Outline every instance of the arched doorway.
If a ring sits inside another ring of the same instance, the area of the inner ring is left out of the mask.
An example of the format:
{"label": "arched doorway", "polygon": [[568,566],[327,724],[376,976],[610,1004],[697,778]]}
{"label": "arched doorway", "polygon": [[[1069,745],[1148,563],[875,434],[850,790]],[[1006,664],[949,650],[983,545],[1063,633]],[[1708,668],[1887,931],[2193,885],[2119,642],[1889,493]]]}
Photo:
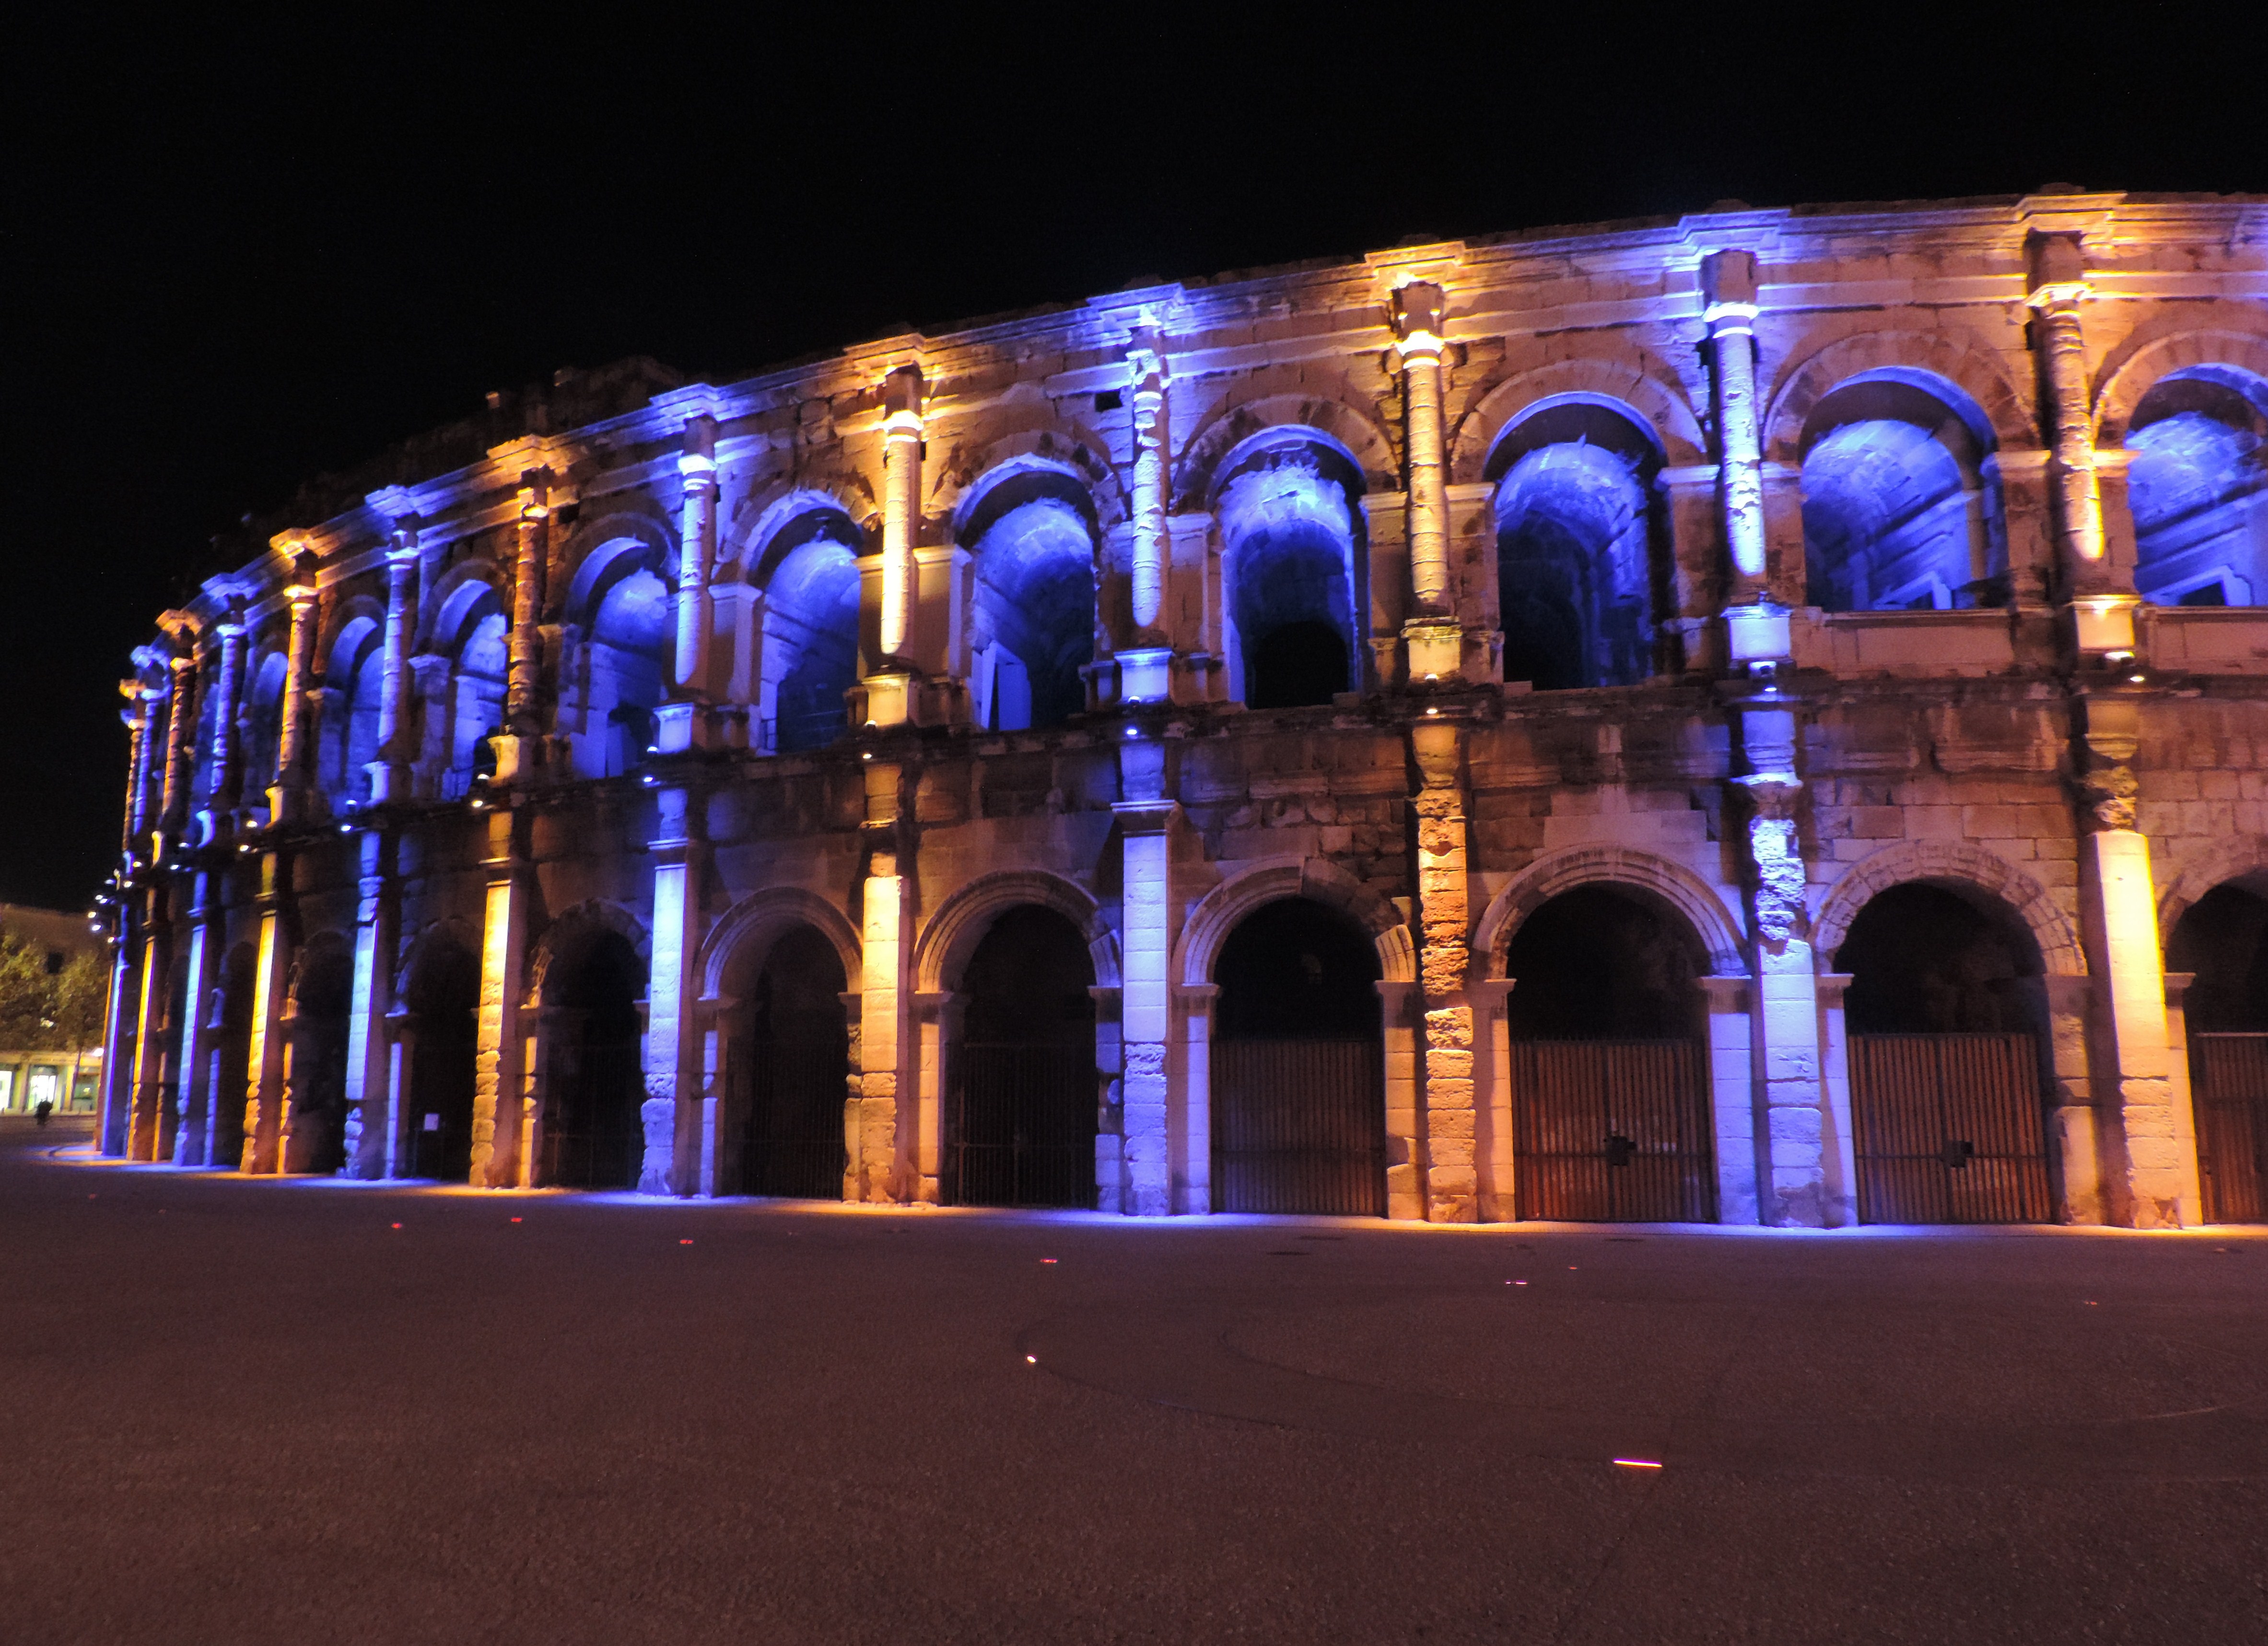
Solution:
{"label": "arched doorway", "polygon": [[469,1180],[477,1047],[478,961],[462,944],[435,937],[423,946],[403,992],[406,1086],[401,1105],[404,1132],[398,1146],[397,1176],[459,1182]]}
{"label": "arched doorway", "polygon": [[1859,1218],[1864,1223],[1984,1223],[2045,1222],[2051,1210],[2045,1140],[2042,1051],[2045,1043],[2046,999],[2037,945],[2014,919],[1942,886],[1908,882],[1881,892],[1859,912],[1836,956],[1836,967],[1852,978],[1845,997]]}
{"label": "arched doorway", "polygon": [[720,1176],[732,1193],[836,1200],[843,1195],[846,1155],[844,1104],[848,1095],[849,1042],[843,993],[847,985],[841,960],[831,942],[812,927],[798,924],[773,942],[749,993],[743,1030],[727,1080],[727,1158]]}
{"label": "arched doorway", "polygon": [[2145,599],[2161,605],[2240,606],[2268,602],[2268,462],[2264,460],[2264,440],[2268,440],[2268,382],[2236,367],[2206,365],[2172,373],[2154,385],[2137,405],[2124,444],[2131,454],[2127,489],[2137,539],[2136,587]]}
{"label": "arched doorway", "polygon": [[951,1052],[947,1199],[961,1205],[1092,1208],[1095,1202],[1095,1151],[1098,1111],[1092,962],[1081,933],[1060,913],[1037,905],[1020,905],[1001,913],[976,947],[962,973],[961,1031]]}
{"label": "arched doorway", "polygon": [[293,997],[286,1082],[290,1131],[284,1170],[294,1172],[330,1173],[344,1165],[344,1145],[346,1063],[353,984],[353,956],[335,938],[326,934],[304,956]]}
{"label": "arched doorway", "polygon": [[2168,971],[2194,974],[2182,1001],[2186,1024],[2205,1220],[2209,1222],[2268,1222],[2268,899],[2245,886],[2228,884],[2215,888],[2192,904],[2177,923],[2168,950]]}
{"label": "arched doorway", "polygon": [[541,1118],[538,1182],[548,1186],[609,1189],[635,1188],[643,1157],[642,1114],[644,1093],[638,1002],[644,985],[644,968],[630,941],[617,932],[598,932],[552,985],[547,980],[543,1027],[543,1108]]}
{"label": "arched doorway", "polygon": [[1611,886],[1585,884],[1548,900],[1526,918],[1507,946],[1506,971],[1514,985],[1506,1000],[1514,1128],[1516,1217],[1581,1222],[1710,1222],[1716,1217],[1704,1008],[1697,981],[1706,970],[1699,943],[1682,918]]}
{"label": "arched doorway", "polygon": [[1381,1215],[1385,1208],[1385,1133],[1382,1015],[1376,949],[1351,922],[1319,902],[1295,897],[1268,904],[1244,919],[1222,945],[1213,972],[1219,989],[1211,1053],[1211,1095],[1212,1206],[1215,1211]]}

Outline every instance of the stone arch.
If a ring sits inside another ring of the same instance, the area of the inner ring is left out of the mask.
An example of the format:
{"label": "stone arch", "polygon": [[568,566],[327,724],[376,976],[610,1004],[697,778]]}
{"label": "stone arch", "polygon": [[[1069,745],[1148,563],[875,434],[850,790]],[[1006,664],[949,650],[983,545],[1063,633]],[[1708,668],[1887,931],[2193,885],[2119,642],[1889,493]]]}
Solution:
{"label": "stone arch", "polygon": [[743,528],[736,523],[719,547],[719,562],[738,562],[744,582],[764,587],[782,560],[808,537],[792,529],[807,515],[836,514],[847,520],[857,541],[846,543],[855,556],[863,553],[873,538],[877,522],[873,500],[826,480],[799,477],[778,481],[749,496],[739,513],[749,522]]}
{"label": "stone arch", "polygon": [[[792,926],[801,925],[814,928],[833,946],[842,963],[844,976],[854,986],[864,972],[860,934],[843,912],[821,895],[802,888],[775,885],[740,898],[713,926],[700,948],[696,965],[703,1000],[719,997],[726,971],[750,947],[764,952]],[[759,966],[762,957],[759,951],[754,957]]]}
{"label": "stone arch", "polygon": [[1063,877],[1041,870],[1006,870],[977,876],[948,897],[924,925],[916,946],[913,971],[917,992],[939,994],[957,985],[963,967],[996,917],[1013,906],[1034,904],[1064,915],[1079,930],[1087,945],[1097,987],[1116,988],[1121,985],[1118,939],[1093,896]]}
{"label": "stone arch", "polygon": [[2141,338],[2129,337],[2104,370],[2095,404],[2095,436],[2098,445],[2115,447],[2124,444],[2135,412],[2151,388],[2170,373],[2198,366],[2229,366],[2268,380],[2268,332],[2216,328],[2210,329],[2186,328]]}
{"label": "stone arch", "polygon": [[1098,434],[1059,416],[1051,404],[1034,408],[1034,418],[1011,418],[1005,430],[987,429],[991,437],[982,447],[954,443],[943,461],[932,494],[932,503],[953,518],[954,541],[960,541],[962,524],[983,506],[983,495],[1014,472],[1035,469],[1055,470],[1072,479],[1086,491],[1098,534],[1126,518],[1128,507],[1119,473],[1108,459],[1108,445]]}
{"label": "stone arch", "polygon": [[335,687],[342,683],[335,676],[342,664],[350,675],[368,646],[378,644],[383,633],[386,614],[383,604],[370,595],[359,594],[343,598],[334,604],[328,615],[328,633],[319,648],[326,684]]}
{"label": "stone arch", "polygon": [[397,1001],[403,999],[413,985],[417,974],[433,953],[444,945],[453,946],[478,958],[482,946],[481,934],[470,923],[453,915],[426,924],[405,947],[394,971],[391,998]]}
{"label": "stone arch", "polygon": [[1639,351],[1624,359],[1590,358],[1530,365],[1524,358],[1476,391],[1454,421],[1449,435],[1448,473],[1452,483],[1477,483],[1485,479],[1489,458],[1503,432],[1538,402],[1573,394],[1618,403],[1653,438],[1668,464],[1679,466],[1707,462],[1706,438],[1688,400],[1669,368]]}
{"label": "stone arch", "polygon": [[2088,969],[2074,926],[2040,882],[1998,855],[1965,842],[1912,841],[1890,845],[1856,863],[1831,885],[1813,922],[1814,952],[1824,964],[1842,946],[1857,915],[1875,895],[1900,883],[1922,882],[1991,897],[2024,925],[2037,948],[2047,976],[2085,976]]}
{"label": "stone arch", "polygon": [[463,643],[466,618],[482,603],[483,594],[493,598],[499,611],[509,611],[509,586],[502,569],[484,557],[472,557],[449,566],[435,581],[424,599],[419,616],[421,637],[426,646],[453,656]]}
{"label": "stone arch", "polygon": [[1217,488],[1226,460],[1258,436],[1274,431],[1303,431],[1334,445],[1362,481],[1364,490],[1395,490],[1399,469],[1397,449],[1383,426],[1355,407],[1352,392],[1342,384],[1343,397],[1308,391],[1269,393],[1260,388],[1217,406],[1184,445],[1174,472],[1173,492],[1177,511],[1206,507]]}
{"label": "stone arch", "polygon": [[1602,883],[1632,892],[1679,915],[1699,941],[1712,972],[1722,977],[1747,974],[1742,924],[1720,893],[1694,871],[1669,859],[1624,847],[1601,845],[1569,848],[1538,859],[1518,875],[1492,898],[1476,926],[1472,948],[1490,978],[1504,978],[1511,937],[1528,915],[1550,899],[1580,886]]}
{"label": "stone arch", "polygon": [[1764,454],[1768,461],[1799,462],[1807,420],[1818,402],[1845,381],[1865,373],[1889,370],[1933,374],[1952,384],[1974,402],[1992,432],[1991,446],[2001,450],[2034,448],[2040,440],[2025,392],[2011,379],[1999,354],[1979,340],[1952,331],[1879,330],[1847,335],[1788,360],[1773,388],[1762,426]]}
{"label": "stone arch", "polygon": [[554,967],[563,959],[572,961],[583,948],[603,932],[621,935],[630,944],[642,965],[651,966],[651,939],[646,928],[633,914],[615,902],[593,898],[569,907],[550,922],[536,945],[527,965],[523,1004],[541,1007],[545,1001],[545,989]]}
{"label": "stone arch", "polygon": [[2158,897],[2158,918],[2161,943],[2169,942],[2183,916],[2204,896],[2220,885],[2268,874],[2268,837],[2244,836],[2213,843],[2182,862],[2167,879]]}
{"label": "stone arch", "polygon": [[1212,970],[1222,945],[1242,919],[1265,904],[1303,896],[1334,908],[1351,918],[1370,939],[1377,954],[1382,982],[1411,983],[1417,979],[1417,956],[1406,919],[1394,904],[1351,874],[1323,859],[1285,856],[1253,861],[1220,882],[1188,912],[1168,973],[1182,986],[1197,987],[1211,985]]}
{"label": "stone arch", "polygon": [[562,604],[563,620],[587,629],[595,618],[600,603],[614,582],[637,570],[651,571],[674,590],[677,575],[675,532],[666,524],[646,513],[621,510],[578,524],[563,559],[570,583]]}

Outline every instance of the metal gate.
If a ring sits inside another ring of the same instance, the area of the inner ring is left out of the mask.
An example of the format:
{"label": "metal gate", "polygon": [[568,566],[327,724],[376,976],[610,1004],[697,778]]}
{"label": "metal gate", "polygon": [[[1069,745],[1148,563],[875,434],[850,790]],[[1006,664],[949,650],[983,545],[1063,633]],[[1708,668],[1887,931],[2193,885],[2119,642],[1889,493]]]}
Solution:
{"label": "metal gate", "polygon": [[847,1159],[844,1130],[844,1104],[847,1095],[847,1049],[842,1038],[812,1041],[756,1040],[751,1043],[750,1069],[736,1072],[729,1083],[730,1111],[742,1116],[739,1192],[750,1195],[840,1199]]}
{"label": "metal gate", "polygon": [[1515,1207],[1519,1218],[1586,1222],[1712,1222],[1716,1217],[1705,1045],[1692,1040],[1518,1041],[1511,1046],[1514,1098]]}
{"label": "metal gate", "polygon": [[1363,1040],[1248,1040],[1215,1042],[1211,1056],[1211,1192],[1213,1210],[1224,1212],[1382,1215],[1385,1209],[1383,1053],[1380,1042]]}
{"label": "metal gate", "polygon": [[2029,1034],[1852,1035],[1848,1043],[1860,1222],[1901,1223],[1999,1223],[2046,1222],[2051,1209],[2036,1042]]}
{"label": "metal gate", "polygon": [[2207,1222],[2256,1222],[2268,1221],[2268,1033],[2207,1033],[2193,1036],[2194,1106]]}
{"label": "metal gate", "polygon": [[556,1047],[547,1075],[541,1144],[541,1181],[544,1185],[598,1189],[634,1188],[643,1157],[643,1062],[639,1043],[633,1041]]}
{"label": "metal gate", "polygon": [[956,1050],[957,1088],[952,1149],[955,1201],[961,1205],[1092,1209],[1095,1203],[1096,1077],[1094,1053],[1087,1046],[965,1042]]}

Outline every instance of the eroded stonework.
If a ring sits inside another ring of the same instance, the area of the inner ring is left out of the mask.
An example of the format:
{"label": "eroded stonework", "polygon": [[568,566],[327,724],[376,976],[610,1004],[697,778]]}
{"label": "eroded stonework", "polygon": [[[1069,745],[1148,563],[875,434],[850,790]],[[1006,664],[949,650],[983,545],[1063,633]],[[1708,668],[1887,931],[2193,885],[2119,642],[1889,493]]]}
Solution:
{"label": "eroded stonework", "polygon": [[[2175,941],[2237,976],[2256,938],[2230,909],[2268,862],[2268,203],[2248,198],[2052,195],[1920,207],[1802,208],[1395,248],[1351,263],[1153,287],[711,386],[641,360],[559,379],[319,487],[136,653],[124,907],[102,1145],[144,1161],[476,1182],[1096,1207],[1134,1214],[1344,1209],[1451,1222],[1552,1215],[1797,1222],[2045,1217],[2160,1227],[2246,1213],[2235,1142],[2201,1143]],[[2006,1114],[1898,1144],[1897,1058],[1935,1058],[1955,1110],[1988,1064]],[[2252,1028],[2243,986],[2208,985],[2219,1034]]]}

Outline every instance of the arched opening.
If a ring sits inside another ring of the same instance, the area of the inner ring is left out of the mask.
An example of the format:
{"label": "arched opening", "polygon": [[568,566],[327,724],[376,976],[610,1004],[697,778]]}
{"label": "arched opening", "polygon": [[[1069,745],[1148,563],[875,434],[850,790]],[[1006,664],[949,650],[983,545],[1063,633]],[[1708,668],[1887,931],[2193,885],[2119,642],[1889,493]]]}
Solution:
{"label": "arched opening", "polygon": [[850,1069],[843,966],[833,944],[811,926],[798,924],[772,943],[753,980],[733,990],[747,1000],[736,1044],[731,1050],[723,1131],[727,1151],[718,1175],[725,1192],[752,1195],[834,1199],[842,1198],[847,1161],[845,1113]]}
{"label": "arched opening", "polygon": [[656,712],[666,698],[674,628],[674,607],[670,590],[656,570],[659,551],[635,540],[624,540],[594,549],[574,579],[568,609],[581,616],[585,633],[572,687],[573,703],[562,703],[562,726],[574,725],[575,769],[581,777],[608,777],[627,774],[643,763],[657,733]]}
{"label": "arched opening", "polygon": [[2051,1213],[2044,1119],[2047,1002],[2037,944],[2007,912],[1937,884],[1907,883],[1884,889],[1859,911],[1834,960],[1852,978],[1845,995],[1859,1216],[1861,1222],[1945,1223],[2044,1222]]}
{"label": "arched opening", "polygon": [[995,919],[966,964],[960,987],[961,1029],[951,1051],[946,1193],[953,1204],[1094,1208],[1098,1105],[1093,965],[1084,938],[1071,921],[1052,909],[1027,904],[1007,910]]}
{"label": "arched opening", "polygon": [[2193,974],[2183,998],[2205,1214],[2207,1222],[2268,1222],[2268,898],[2257,881],[2218,886],[2191,905],[2176,924],[2166,956],[2169,972]]}
{"label": "arched opening", "polygon": [[259,655],[249,675],[242,801],[248,808],[261,808],[267,804],[267,791],[273,786],[282,726],[283,692],[288,665],[281,653],[268,652]]}
{"label": "arched opening", "polygon": [[481,582],[463,584],[449,596],[434,631],[434,648],[453,659],[447,771],[442,781],[442,799],[457,799],[468,793],[477,779],[494,774],[495,755],[488,740],[502,732],[508,674],[507,621],[496,591]]}
{"label": "arched opening", "polygon": [[1656,572],[1653,544],[1664,537],[1655,483],[1664,460],[1659,442],[1638,415],[1617,402],[1587,395],[1565,395],[1539,402],[1506,429],[1491,452],[1484,472],[1499,483],[1494,500],[1499,614],[1506,680],[1529,680],[1537,690],[1634,683],[1652,673],[1653,645],[1648,614]]}
{"label": "arched opening", "polygon": [[1506,974],[1514,984],[1506,1000],[1514,1128],[1516,1215],[1521,1218],[1592,1222],[1710,1222],[1716,1216],[1704,1004],[1697,984],[1706,967],[1700,943],[1683,917],[1616,885],[1577,886],[1543,904],[1523,920],[1506,948]]}
{"label": "arched opening", "polygon": [[244,1151],[244,1125],[256,981],[256,954],[250,943],[239,943],[227,955],[222,971],[219,1031],[211,1048],[206,1089],[210,1106],[207,1159],[216,1167],[232,1170],[239,1167]]}
{"label": "arched opening", "polygon": [[575,955],[561,957],[564,969],[545,984],[542,1044],[543,1110],[538,1146],[540,1182],[547,1186],[625,1190],[637,1186],[643,1157],[642,1105],[644,1098],[640,1030],[645,969],[629,939],[611,930],[593,934]]}
{"label": "arched opening", "polygon": [[1009,731],[1060,724],[1086,707],[1086,685],[1079,670],[1093,661],[1095,621],[1094,527],[1092,498],[1075,478],[1050,467],[1021,468],[983,488],[960,530],[961,540],[972,545],[975,570],[971,648],[971,688],[980,727]]}
{"label": "arched opening", "polygon": [[2003,604],[2008,597],[1995,436],[1981,410],[1961,388],[1933,373],[1889,366],[1848,378],[1819,400],[1804,424],[1802,476],[1808,602],[1827,611],[1939,609]]}
{"label": "arched opening", "polygon": [[371,786],[366,765],[375,757],[379,713],[382,694],[383,652],[379,626],[373,617],[357,616],[344,624],[333,642],[323,679],[323,710],[318,742],[320,787],[334,812],[356,811],[368,800]]}
{"label": "arched opening", "polygon": [[479,962],[465,946],[437,934],[423,941],[403,988],[402,1005],[406,1015],[398,1030],[406,1045],[402,1064],[407,1079],[400,1106],[404,1132],[398,1147],[396,1174],[403,1177],[460,1182],[469,1180],[476,1072]]}
{"label": "arched opening", "polygon": [[2235,367],[2203,365],[2171,373],[2153,386],[2137,406],[2124,444],[2132,455],[2127,473],[2128,496],[2137,538],[2136,587],[2145,599],[2169,606],[2234,606],[2260,603],[2264,597],[2263,571],[2268,565],[2268,456],[2264,456],[2263,436],[2268,434],[2268,381]]}
{"label": "arched opening", "polygon": [[1249,708],[1268,709],[1329,705],[1335,694],[1361,688],[1358,618],[1368,607],[1363,572],[1368,550],[1362,518],[1354,500],[1363,492],[1361,476],[1344,453],[1311,431],[1272,431],[1247,444],[1249,451],[1224,463],[1216,510],[1223,556],[1225,598],[1231,627],[1232,690]]}
{"label": "arched opening", "polygon": [[858,638],[860,579],[857,557],[861,535],[850,518],[837,508],[816,506],[804,510],[775,534],[763,548],[763,558],[771,567],[764,588],[762,671],[773,751],[789,753],[822,748],[840,738],[849,727],[846,695],[859,677]]}
{"label": "arched opening", "polygon": [[347,1052],[353,985],[353,955],[335,937],[327,934],[310,945],[300,963],[291,1020],[286,1027],[288,1063],[285,1074],[290,1133],[284,1169],[294,1172],[334,1173],[344,1164]]}
{"label": "arched opening", "polygon": [[1382,1005],[1376,985],[1381,972],[1374,946],[1349,919],[1317,901],[1296,897],[1270,903],[1243,919],[1222,945],[1212,972],[1219,989],[1211,1058],[1211,1199],[1215,1211],[1381,1215],[1385,1210],[1385,1115]]}

